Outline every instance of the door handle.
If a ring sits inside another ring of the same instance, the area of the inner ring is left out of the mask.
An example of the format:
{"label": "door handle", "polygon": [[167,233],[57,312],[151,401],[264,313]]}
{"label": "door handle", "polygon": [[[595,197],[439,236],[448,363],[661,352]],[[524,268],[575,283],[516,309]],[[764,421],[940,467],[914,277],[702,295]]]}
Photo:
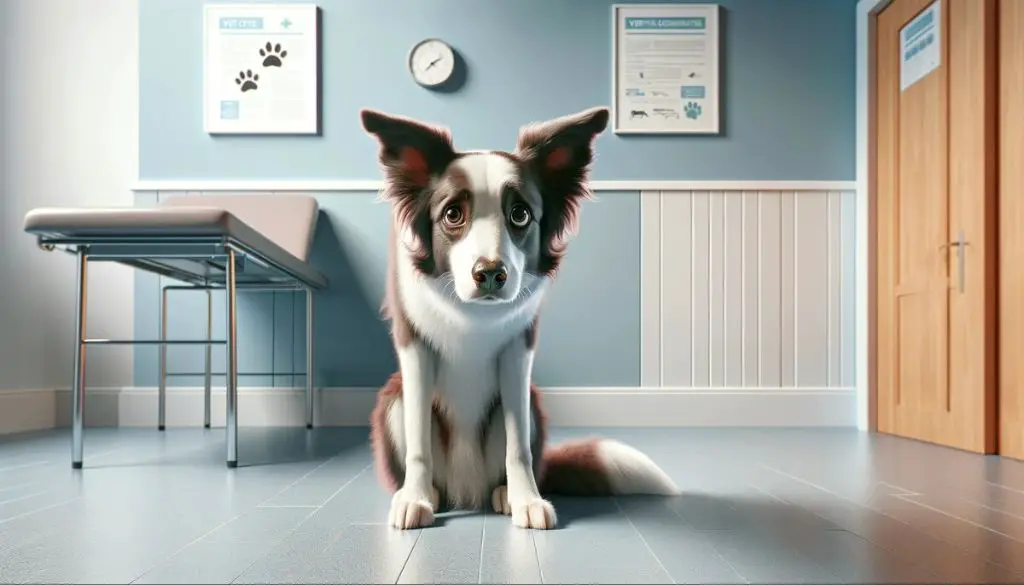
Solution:
{"label": "door handle", "polygon": [[954,247],[957,249],[957,287],[960,294],[964,293],[965,287],[965,248],[970,244],[964,240],[964,234],[962,229],[958,233],[958,240],[942,245],[941,248]]}

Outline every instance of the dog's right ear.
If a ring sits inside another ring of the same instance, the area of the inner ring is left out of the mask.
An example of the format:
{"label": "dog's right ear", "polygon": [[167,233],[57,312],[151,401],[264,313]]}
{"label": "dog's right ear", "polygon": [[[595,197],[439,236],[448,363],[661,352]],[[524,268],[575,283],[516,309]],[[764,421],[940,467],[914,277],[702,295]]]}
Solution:
{"label": "dog's right ear", "polygon": [[377,138],[380,144],[379,157],[391,186],[401,193],[417,192],[428,186],[432,178],[440,175],[455,158],[451,135],[447,129],[431,126],[407,117],[392,115],[364,108],[360,113],[362,124],[366,131]]}

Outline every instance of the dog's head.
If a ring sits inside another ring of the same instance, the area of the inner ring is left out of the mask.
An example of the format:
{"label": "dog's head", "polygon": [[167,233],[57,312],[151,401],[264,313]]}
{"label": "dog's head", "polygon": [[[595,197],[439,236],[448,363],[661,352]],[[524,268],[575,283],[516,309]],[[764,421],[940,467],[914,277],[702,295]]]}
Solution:
{"label": "dog's head", "polygon": [[609,115],[607,108],[595,108],[521,129],[515,153],[495,151],[456,152],[449,132],[411,119],[370,110],[361,111],[362,124],[380,143],[379,155],[387,183],[383,195],[392,202],[404,245],[412,252],[418,271],[431,278],[451,278],[457,298],[466,303],[501,303],[514,301],[533,280],[553,275],[565,250],[567,237],[575,230],[580,201],[590,195],[587,183],[588,168],[593,158],[593,141],[607,126]]}

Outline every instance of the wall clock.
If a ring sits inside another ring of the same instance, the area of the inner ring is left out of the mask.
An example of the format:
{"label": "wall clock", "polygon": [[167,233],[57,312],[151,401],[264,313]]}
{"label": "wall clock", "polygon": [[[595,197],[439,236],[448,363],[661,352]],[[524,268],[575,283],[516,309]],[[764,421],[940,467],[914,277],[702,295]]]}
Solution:
{"label": "wall clock", "polygon": [[416,82],[423,87],[432,88],[439,87],[450,81],[455,70],[455,55],[453,49],[446,43],[439,39],[431,38],[419,42],[410,51],[408,62],[410,72]]}

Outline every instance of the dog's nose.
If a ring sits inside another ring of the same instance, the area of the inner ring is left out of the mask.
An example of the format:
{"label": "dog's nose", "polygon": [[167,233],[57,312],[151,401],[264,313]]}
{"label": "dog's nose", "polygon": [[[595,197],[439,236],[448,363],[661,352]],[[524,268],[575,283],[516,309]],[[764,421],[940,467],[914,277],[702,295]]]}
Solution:
{"label": "dog's nose", "polygon": [[503,262],[499,260],[490,260],[481,258],[474,264],[472,274],[473,278],[476,283],[479,290],[488,293],[496,291],[503,287],[507,278],[507,270]]}

